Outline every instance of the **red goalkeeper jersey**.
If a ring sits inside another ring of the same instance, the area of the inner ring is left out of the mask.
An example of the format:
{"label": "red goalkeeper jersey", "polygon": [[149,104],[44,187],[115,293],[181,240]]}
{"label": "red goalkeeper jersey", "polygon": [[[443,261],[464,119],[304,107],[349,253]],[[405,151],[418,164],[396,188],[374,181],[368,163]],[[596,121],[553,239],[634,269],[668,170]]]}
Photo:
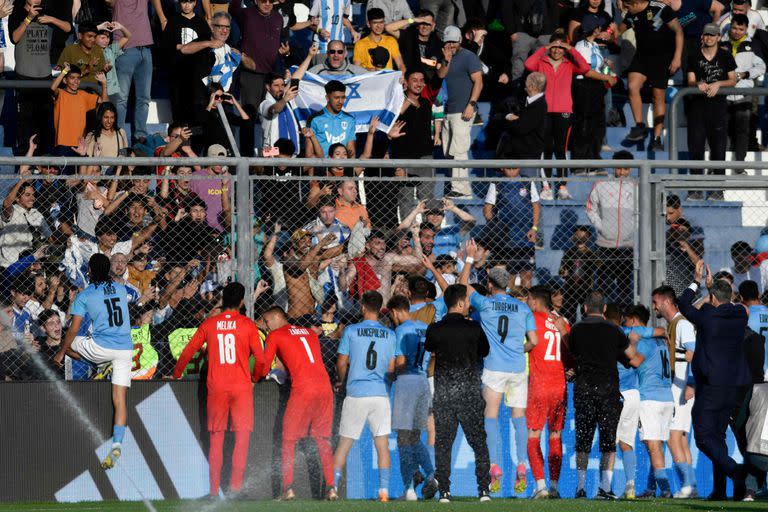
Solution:
{"label": "red goalkeeper jersey", "polygon": [[250,370],[250,356],[253,355],[258,368],[263,365],[263,357],[258,328],[252,320],[234,311],[226,311],[204,321],[181,353],[174,370],[174,377],[179,379],[192,357],[205,346],[207,354],[207,386],[210,391],[229,391],[250,390],[253,382]]}
{"label": "red goalkeeper jersey", "polygon": [[265,347],[265,354],[259,367],[259,373],[263,376],[269,372],[269,366],[263,362],[272,360],[276,354],[292,378],[291,390],[318,389],[327,388],[330,393],[330,381],[321,356],[321,349],[318,337],[311,329],[290,325],[286,325],[269,333],[266,339]]}
{"label": "red goalkeeper jersey", "polygon": [[529,353],[529,379],[532,387],[561,388],[565,386],[565,378],[563,360],[565,347],[561,340],[561,334],[555,325],[553,316],[543,312],[534,312],[538,343]]}

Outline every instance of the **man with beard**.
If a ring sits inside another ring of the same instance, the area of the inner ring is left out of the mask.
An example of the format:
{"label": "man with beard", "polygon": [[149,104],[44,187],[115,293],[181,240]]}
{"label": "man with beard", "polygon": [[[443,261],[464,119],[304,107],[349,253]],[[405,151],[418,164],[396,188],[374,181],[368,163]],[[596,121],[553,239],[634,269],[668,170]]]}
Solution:
{"label": "man with beard", "polygon": [[414,250],[412,254],[398,254],[394,252],[387,252],[385,235],[379,231],[373,231],[367,240],[365,254],[349,261],[354,268],[355,276],[350,278],[350,295],[361,298],[366,291],[379,291],[386,301],[390,298],[393,269],[415,270],[421,267],[422,255],[422,249],[418,229],[413,230]]}
{"label": "man with beard", "polygon": [[209,245],[214,244],[220,232],[206,223],[206,204],[204,200],[196,196],[188,199],[185,203],[186,212],[177,220],[169,225],[166,235],[162,239],[168,261],[174,264],[184,263],[196,258],[204,259],[203,255]]}
{"label": "man with beard", "polygon": [[298,96],[299,89],[298,82],[304,75],[312,59],[317,53],[317,46],[313,44],[302,63],[292,74],[286,73],[285,78],[275,73],[268,73],[265,80],[266,93],[265,98],[258,107],[263,132],[262,147],[273,147],[279,138],[289,138],[296,146],[294,155],[298,152],[297,148],[300,142],[299,133],[300,129],[292,108],[289,103]]}

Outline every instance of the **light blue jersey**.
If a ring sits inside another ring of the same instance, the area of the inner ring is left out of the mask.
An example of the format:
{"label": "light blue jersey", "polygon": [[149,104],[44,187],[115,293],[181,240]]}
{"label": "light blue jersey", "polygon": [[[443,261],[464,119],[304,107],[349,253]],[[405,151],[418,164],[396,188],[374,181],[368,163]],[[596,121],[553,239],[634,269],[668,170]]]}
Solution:
{"label": "light blue jersey", "polygon": [[[617,363],[617,367],[619,375],[619,387],[620,391],[635,390],[639,388],[638,383],[637,370],[631,367],[627,369],[622,363]],[[642,337],[653,337],[653,328],[649,327],[621,327],[624,334],[628,336],[633,332],[637,332]]]}
{"label": "light blue jersey", "polygon": [[430,357],[430,353],[426,351],[424,345],[427,325],[420,321],[408,320],[397,327],[395,330],[397,341],[395,356],[405,356],[406,360],[405,374],[414,375],[426,376],[427,368],[429,364]]}
{"label": "light blue jersey", "polygon": [[536,331],[535,319],[529,307],[524,303],[506,294],[497,294],[489,297],[485,297],[474,291],[470,297],[470,304],[479,313],[482,327],[490,344],[490,353],[484,360],[484,368],[493,371],[521,373],[525,371],[526,365],[524,347],[526,332],[531,331]]}
{"label": "light blue jersey", "polygon": [[355,397],[388,396],[386,381],[390,361],[395,358],[396,336],[394,332],[376,321],[368,320],[345,327],[339,346],[338,354],[349,356],[349,369],[346,389],[348,396]]}
{"label": "light blue jersey", "polygon": [[332,114],[325,106],[320,113],[311,117],[310,126],[323,151],[323,157],[327,157],[329,148],[332,144],[339,143],[345,146],[351,141],[355,141],[356,136],[355,131],[355,118],[346,112],[342,111],[337,114]]}
{"label": "light blue jersey", "polygon": [[672,388],[672,372],[670,366],[669,352],[667,343],[664,339],[643,337],[639,342],[637,349],[645,358],[637,370],[640,395],[641,401],[648,400],[667,402],[673,402]]}
{"label": "light blue jersey", "polygon": [[768,374],[768,307],[761,305],[751,306],[750,305],[749,310],[748,327],[755,332],[765,337],[766,351],[764,362],[764,373]]}
{"label": "light blue jersey", "polygon": [[91,284],[75,298],[71,310],[71,314],[83,317],[90,316],[91,324],[91,334],[95,342],[102,347],[110,349],[125,350],[134,350],[130,332],[130,321],[128,307],[128,298],[125,286],[115,283],[102,284],[97,285]]}
{"label": "light blue jersey", "polygon": [[447,307],[443,297],[440,297],[432,302],[428,303],[411,304],[410,309],[411,313],[418,311],[424,307],[428,304],[431,304],[435,308],[435,312],[434,321],[435,323],[441,320],[447,313]]}
{"label": "light blue jersey", "polygon": [[343,23],[344,16],[351,14],[350,4],[350,0],[314,0],[310,12],[310,16],[320,18],[319,23],[319,27],[330,32],[330,38],[326,42],[322,37],[318,37],[319,53],[326,53],[328,42],[335,40],[344,41],[345,33],[345,29]]}

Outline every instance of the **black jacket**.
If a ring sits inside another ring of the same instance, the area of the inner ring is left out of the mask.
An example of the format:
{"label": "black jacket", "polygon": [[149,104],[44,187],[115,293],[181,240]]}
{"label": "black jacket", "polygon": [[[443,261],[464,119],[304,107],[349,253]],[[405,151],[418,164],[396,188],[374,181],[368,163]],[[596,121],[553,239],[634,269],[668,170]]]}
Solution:
{"label": "black jacket", "polygon": [[730,303],[716,307],[709,303],[702,304],[699,310],[692,305],[695,292],[690,287],[685,289],[679,298],[680,311],[696,328],[696,344],[692,364],[692,372],[697,383],[703,383],[715,386],[743,386],[751,383],[752,380],[744,349],[748,316],[744,306]]}
{"label": "black jacket", "polygon": [[547,104],[544,94],[531,104],[526,104],[520,111],[518,119],[512,122],[506,121],[505,130],[499,142],[496,154],[503,158],[532,159],[539,159],[544,149],[544,144],[547,120]]}
{"label": "black jacket", "polygon": [[488,355],[490,347],[486,336],[482,328],[479,324],[456,313],[449,313],[439,322],[430,325],[426,332],[425,349],[433,353],[436,357],[435,370],[435,385],[444,380],[453,381],[473,382],[479,379],[478,365],[483,358]]}

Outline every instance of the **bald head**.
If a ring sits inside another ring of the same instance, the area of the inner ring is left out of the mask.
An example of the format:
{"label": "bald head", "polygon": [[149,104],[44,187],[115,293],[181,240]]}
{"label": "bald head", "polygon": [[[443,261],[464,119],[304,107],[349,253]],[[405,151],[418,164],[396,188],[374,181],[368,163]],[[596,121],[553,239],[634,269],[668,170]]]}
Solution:
{"label": "bald head", "polygon": [[274,331],[288,324],[287,316],[284,310],[279,306],[275,306],[262,313],[262,320],[269,331]]}

